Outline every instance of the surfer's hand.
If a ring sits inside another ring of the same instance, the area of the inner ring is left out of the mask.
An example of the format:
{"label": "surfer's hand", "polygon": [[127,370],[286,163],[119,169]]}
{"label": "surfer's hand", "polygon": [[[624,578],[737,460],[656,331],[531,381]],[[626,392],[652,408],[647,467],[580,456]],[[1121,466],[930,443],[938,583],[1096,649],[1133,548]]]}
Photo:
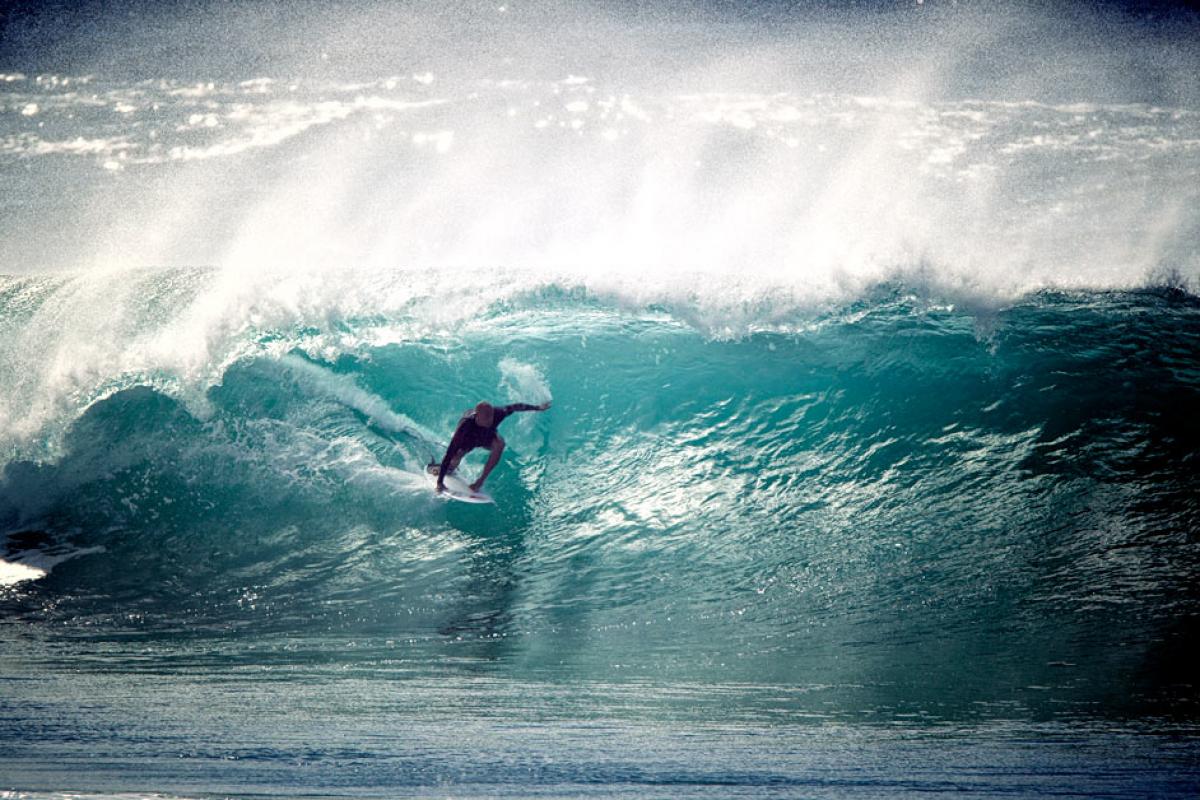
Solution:
{"label": "surfer's hand", "polygon": [[546,401],[538,406],[539,411],[544,411],[551,407],[551,401]]}

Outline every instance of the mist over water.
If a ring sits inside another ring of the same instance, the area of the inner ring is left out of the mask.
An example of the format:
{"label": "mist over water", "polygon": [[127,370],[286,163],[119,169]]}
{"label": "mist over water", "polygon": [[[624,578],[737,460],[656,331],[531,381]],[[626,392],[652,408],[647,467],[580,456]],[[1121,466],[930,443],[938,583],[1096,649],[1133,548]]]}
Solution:
{"label": "mist over water", "polygon": [[[336,14],[307,9],[188,10],[105,18],[118,47],[97,36],[77,51],[46,32],[89,21],[88,6],[60,20],[13,15],[3,143],[7,177],[26,201],[11,204],[13,229],[37,234],[6,238],[2,253],[11,270],[211,265],[252,275],[275,269],[333,272],[355,266],[454,269],[483,264],[587,278],[667,269],[751,276],[754,285],[823,295],[919,266],[945,282],[1011,295],[1047,285],[1126,288],[1165,268],[1195,277],[1196,110],[1194,30],[1110,13],[1048,12],[1019,6],[858,11],[793,16],[728,12],[698,4],[675,9],[471,5],[441,13],[362,4]],[[76,73],[33,73],[20,57],[78,64]]]}
{"label": "mist over water", "polygon": [[[1200,358],[1200,29],[1191,11],[1114,4],[1052,11],[1030,5],[925,3],[809,9],[711,4],[346,4],[20,5],[0,19],[0,655],[4,789],[95,792],[421,794],[448,785],[468,795],[655,793],[665,785],[695,796],[933,792],[964,781],[989,792],[1057,791],[1068,773],[1090,794],[1194,795],[1197,692],[1187,656],[1196,641]],[[504,421],[505,457],[487,483],[497,505],[472,508],[434,498],[423,466],[440,458],[460,413],[480,400],[554,404]],[[914,778],[895,754],[933,765]]]}

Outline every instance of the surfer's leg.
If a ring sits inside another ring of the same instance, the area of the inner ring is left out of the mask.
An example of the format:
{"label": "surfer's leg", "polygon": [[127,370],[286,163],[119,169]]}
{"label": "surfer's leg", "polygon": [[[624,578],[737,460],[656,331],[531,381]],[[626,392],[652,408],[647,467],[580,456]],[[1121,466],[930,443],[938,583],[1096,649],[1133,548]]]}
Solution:
{"label": "surfer's leg", "polygon": [[488,476],[498,462],[505,447],[505,441],[497,434],[493,439],[490,455],[477,481],[471,485],[472,490],[477,491],[482,487]]}
{"label": "surfer's leg", "polygon": [[[453,474],[457,468],[461,460],[468,451],[461,449],[453,454],[450,461],[447,466],[446,475]],[[431,474],[436,476],[440,468],[440,463],[431,461],[427,467],[427,471]]]}

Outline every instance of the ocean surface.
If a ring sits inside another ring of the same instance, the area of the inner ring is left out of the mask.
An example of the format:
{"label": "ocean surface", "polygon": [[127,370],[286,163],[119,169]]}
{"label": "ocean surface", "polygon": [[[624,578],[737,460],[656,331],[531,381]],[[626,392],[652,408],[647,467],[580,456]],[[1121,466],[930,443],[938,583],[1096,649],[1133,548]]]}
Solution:
{"label": "ocean surface", "polygon": [[[742,15],[605,21],[603,44],[569,12],[521,21],[522,6],[476,13],[461,36],[494,43],[465,62],[459,37],[391,10],[370,9],[307,28],[277,5],[176,18],[135,2],[106,35],[66,13],[60,48],[32,5],[7,20],[0,60],[0,798],[381,797],[1197,797],[1200,774],[1200,121],[1194,17],[1073,19],[1074,39],[1042,17],[1026,26],[945,9],[929,23],[864,10],[769,35]],[[460,414],[478,401],[553,403],[503,422],[507,451],[486,485],[497,503],[476,507],[435,497],[423,465],[440,457]],[[555,56],[524,57],[516,44],[557,25]]]}

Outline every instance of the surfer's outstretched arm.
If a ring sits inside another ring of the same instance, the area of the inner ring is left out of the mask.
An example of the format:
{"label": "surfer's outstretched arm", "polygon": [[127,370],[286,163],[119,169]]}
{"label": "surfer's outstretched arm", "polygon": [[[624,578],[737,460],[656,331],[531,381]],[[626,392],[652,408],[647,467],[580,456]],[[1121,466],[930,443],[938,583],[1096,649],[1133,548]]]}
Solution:
{"label": "surfer's outstretched arm", "polygon": [[514,412],[523,411],[545,411],[550,407],[551,403],[549,400],[541,404],[515,403],[500,408],[496,410],[497,415],[497,420],[494,424],[498,425],[500,419]]}

